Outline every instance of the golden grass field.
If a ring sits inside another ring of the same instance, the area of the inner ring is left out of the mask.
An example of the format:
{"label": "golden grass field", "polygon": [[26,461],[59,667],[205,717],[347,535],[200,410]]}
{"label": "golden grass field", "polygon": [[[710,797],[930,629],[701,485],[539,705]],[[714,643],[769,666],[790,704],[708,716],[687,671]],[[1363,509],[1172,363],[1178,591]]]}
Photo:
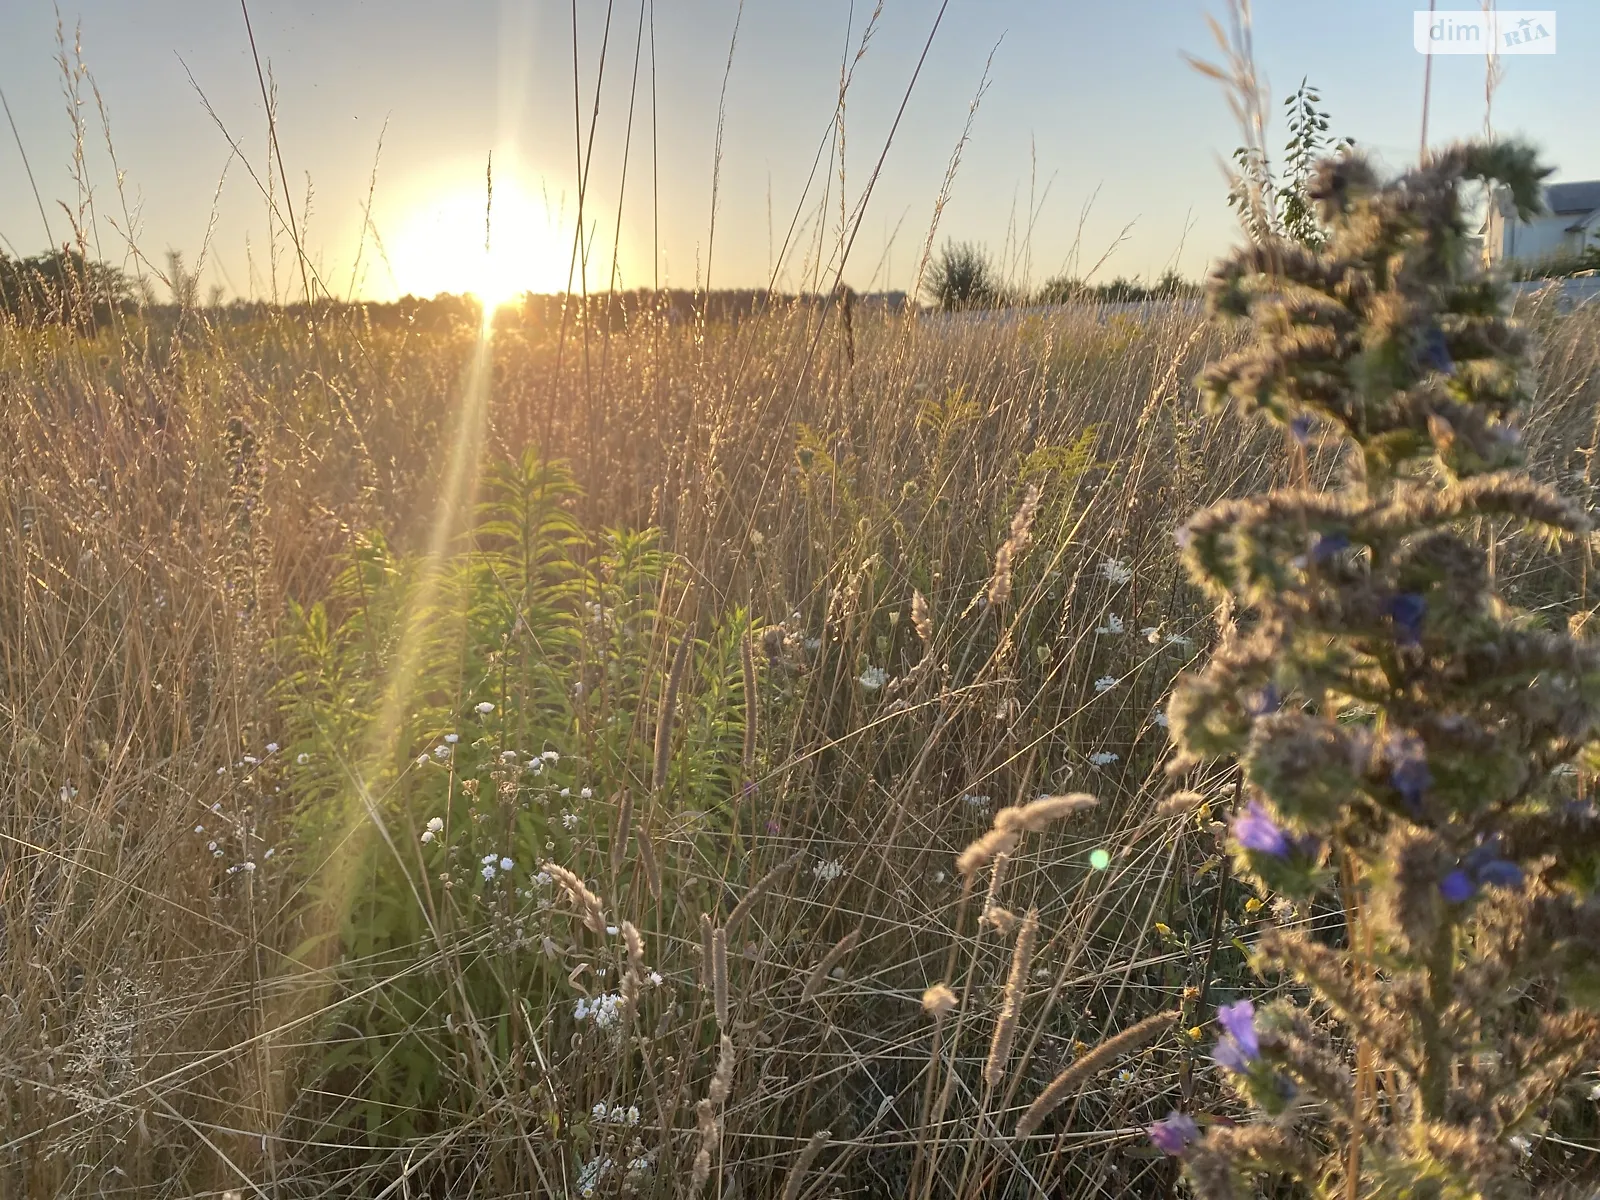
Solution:
{"label": "golden grass field", "polygon": [[[1163,1196],[1171,1173],[1141,1132],[1183,1093],[1216,1091],[1197,1039],[1172,1036],[1102,1073],[1026,1139],[1012,1137],[1023,1108],[1084,1049],[1166,1007],[1235,996],[1260,899],[1226,875],[1210,816],[1156,817],[1168,751],[1160,710],[1174,676],[1213,645],[1221,620],[1179,575],[1172,531],[1201,504],[1274,480],[1289,462],[1274,434],[1198,411],[1193,378],[1230,336],[1196,313],[1065,308],[1013,319],[857,315],[849,348],[836,315],[805,306],[726,324],[524,327],[422,333],[367,324],[354,308],[231,321],[205,309],[131,319],[92,338],[0,324],[0,1194],[10,1197],[681,1195],[707,1171],[715,1196]],[[1525,425],[1536,473],[1573,494],[1592,491],[1600,319],[1536,306],[1538,399]],[[1024,840],[994,896],[964,886],[954,859],[1005,804],[1077,791],[1101,804]],[[1592,604],[1583,550],[1496,562],[1506,594],[1533,608]],[[996,553],[1033,487],[1032,545],[1016,546],[1008,597],[989,604]],[[1037,925],[1034,952],[1012,984],[1012,940],[979,919],[990,904]],[[573,870],[599,908],[587,919],[542,864]],[[955,1007],[935,1020],[921,999],[942,981]],[[1181,781],[1226,802],[1231,775]],[[1007,1007],[1001,1070],[985,1070]]]}

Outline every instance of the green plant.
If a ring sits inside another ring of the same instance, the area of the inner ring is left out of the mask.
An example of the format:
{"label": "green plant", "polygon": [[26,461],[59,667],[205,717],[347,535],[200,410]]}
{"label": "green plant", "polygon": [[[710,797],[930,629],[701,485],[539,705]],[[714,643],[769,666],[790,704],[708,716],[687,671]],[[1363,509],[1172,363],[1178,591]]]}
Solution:
{"label": "green plant", "polygon": [[1299,455],[1322,434],[1344,452],[1345,484],[1329,495],[1300,486],[1213,505],[1184,526],[1184,564],[1213,599],[1241,606],[1251,617],[1201,671],[1179,680],[1169,710],[1179,773],[1207,760],[1238,758],[1248,800],[1231,824],[1238,871],[1300,910],[1337,883],[1347,921],[1342,939],[1317,938],[1288,920],[1269,926],[1255,956],[1260,972],[1294,981],[1309,1003],[1229,1004],[1214,1059],[1260,1121],[1200,1128],[1184,1114],[1153,1127],[1159,1145],[1183,1156],[1190,1181],[1205,1198],[1243,1196],[1257,1172],[1291,1175],[1320,1195],[1479,1198],[1522,1195],[1520,1139],[1538,1139],[1574,1072],[1600,1055],[1600,903],[1600,814],[1575,786],[1574,760],[1588,773],[1600,765],[1600,646],[1506,603],[1475,530],[1518,524],[1554,541],[1586,530],[1583,512],[1525,475],[1517,418],[1529,401],[1523,333],[1504,316],[1499,289],[1471,269],[1458,191],[1464,181],[1501,181],[1523,214],[1537,210],[1542,169],[1525,145],[1457,145],[1388,184],[1359,156],[1323,159],[1310,188],[1330,237],[1323,253],[1283,240],[1243,248],[1216,268],[1210,286],[1216,312],[1253,318],[1256,341],[1206,369],[1201,385],[1211,404],[1264,414],[1293,432]]}
{"label": "green plant", "polygon": [[1285,173],[1277,179],[1262,148],[1239,147],[1232,153],[1236,171],[1228,195],[1228,205],[1238,210],[1252,239],[1263,243],[1280,236],[1314,251],[1321,249],[1327,238],[1310,191],[1316,164],[1331,149],[1345,154],[1355,147],[1353,137],[1329,138],[1330,115],[1317,107],[1322,98],[1304,77],[1296,91],[1284,100],[1290,137],[1285,146]]}
{"label": "green plant", "polygon": [[992,263],[983,250],[973,243],[946,242],[932,266],[924,289],[938,306],[948,311],[993,307],[1002,301],[1003,291]]}

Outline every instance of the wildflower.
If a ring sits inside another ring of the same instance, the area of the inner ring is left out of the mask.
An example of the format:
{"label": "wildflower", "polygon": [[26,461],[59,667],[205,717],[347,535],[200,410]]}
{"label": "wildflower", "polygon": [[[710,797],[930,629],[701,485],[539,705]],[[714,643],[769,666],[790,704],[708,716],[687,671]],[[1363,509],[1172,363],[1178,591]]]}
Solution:
{"label": "wildflower", "polygon": [[663,976],[658,972],[652,970],[647,977],[652,986],[660,986],[663,982]]}
{"label": "wildflower", "polygon": [[1291,419],[1289,424],[1290,432],[1297,442],[1304,446],[1309,440],[1314,428],[1314,420],[1306,414],[1300,414]]}
{"label": "wildflower", "polygon": [[562,823],[565,828],[569,830],[575,829],[578,823],[578,818],[575,813],[567,812],[563,812],[562,817]]}
{"label": "wildflower", "polygon": [[955,1008],[957,1004],[957,997],[949,987],[941,983],[928,988],[924,993],[922,999],[923,1008],[928,1015],[939,1018]]}
{"label": "wildflower", "polygon": [[1101,635],[1118,636],[1123,633],[1125,629],[1123,620],[1117,614],[1108,614],[1104,625],[1097,627],[1096,633]]}
{"label": "wildflower", "polygon": [[514,868],[514,860],[509,857],[502,857],[499,862],[500,870],[508,872]]}
{"label": "wildflower", "polygon": [[992,803],[992,798],[988,795],[964,794],[962,798],[963,803],[971,809],[980,814],[988,813]]}
{"label": "wildflower", "polygon": [[1415,735],[1403,734],[1390,738],[1386,748],[1387,756],[1392,764],[1390,782],[1414,815],[1420,813],[1423,795],[1433,782],[1432,776],[1427,764],[1425,746]]}
{"label": "wildflower", "polygon": [[571,790],[570,787],[562,787],[559,792],[559,795],[564,798],[570,798],[571,794]]}
{"label": "wildflower", "polygon": [[641,1114],[637,1106],[629,1106],[624,1115],[628,1125],[636,1125],[640,1122]]}
{"label": "wildflower", "polygon": [[459,741],[459,734],[453,733],[449,733],[444,736],[444,742],[453,745]]}
{"label": "wildflower", "polygon": [[1402,647],[1416,646],[1420,643],[1423,623],[1426,614],[1427,606],[1425,598],[1418,593],[1399,593],[1390,599],[1386,607],[1386,612],[1394,624],[1396,641]]}
{"label": "wildflower", "polygon": [[593,789],[589,787],[584,787],[580,789],[579,798],[583,800],[589,800],[593,798]]}
{"label": "wildflower", "polygon": [[1111,676],[1107,675],[1096,680],[1094,686],[1097,693],[1103,693],[1115,687],[1120,681],[1118,677]]}
{"label": "wildflower", "polygon": [[1100,564],[1100,574],[1114,586],[1123,586],[1132,580],[1134,573],[1126,563],[1118,559],[1107,559]]}
{"label": "wildflower", "polygon": [[534,875],[533,882],[539,887],[546,887],[551,885],[553,881],[552,876],[546,871],[541,870]]}
{"label": "wildflower", "polygon": [[875,691],[883,687],[888,681],[888,673],[885,669],[875,666],[868,666],[858,679],[858,683],[867,691]]}
{"label": "wildflower", "polygon": [[506,763],[510,763],[515,762],[518,756],[516,751],[507,749],[501,752],[499,757],[501,762]]}
{"label": "wildflower", "polygon": [[440,744],[435,747],[433,751],[434,756],[441,761],[449,757],[451,753],[451,747],[444,744]]}
{"label": "wildflower", "polygon": [[240,864],[240,869],[247,872],[252,872],[256,870],[256,863],[253,861],[246,861]]}
{"label": "wildflower", "polygon": [[1169,728],[1169,717],[1165,711],[1158,709],[1153,713],[1153,720],[1156,725],[1162,728]]}
{"label": "wildflower", "polygon": [[194,834],[200,834],[204,833],[204,826],[198,823],[194,828]]}
{"label": "wildflower", "polygon": [[258,765],[259,760],[255,757],[250,755],[244,755],[241,760],[241,764],[251,766]]}
{"label": "wildflower", "polygon": [[429,819],[426,824],[426,828],[431,832],[438,833],[442,831],[445,823],[441,817],[436,816]]}
{"label": "wildflower", "polygon": [[561,755],[556,750],[546,750],[541,753],[541,759],[545,762],[552,765],[559,762]]}
{"label": "wildflower", "polygon": [[1152,1142],[1164,1153],[1175,1156],[1182,1154],[1189,1144],[1199,1138],[1199,1129],[1194,1119],[1186,1114],[1173,1112],[1170,1116],[1147,1127]]}
{"label": "wildflower", "polygon": [[1472,897],[1476,890],[1476,886],[1465,871],[1457,869],[1447,874],[1439,883],[1439,891],[1449,903],[1463,903]]}
{"label": "wildflower", "polygon": [[494,712],[495,708],[495,704],[485,701],[478,703],[475,707],[475,711],[481,716],[486,716]]}
{"label": "wildflower", "polygon": [[540,759],[535,759],[530,761],[526,765],[526,770],[530,773],[536,775],[541,774],[544,769],[544,762]]}
{"label": "wildflower", "polygon": [[591,1115],[597,1120],[604,1120],[608,1113],[607,1106],[603,1103],[598,1103],[591,1109]]}
{"label": "wildflower", "polygon": [[1235,817],[1232,828],[1233,835],[1242,848],[1280,858],[1287,857],[1289,847],[1287,838],[1259,800],[1251,800],[1245,812]]}
{"label": "wildflower", "polygon": [[483,866],[481,872],[483,879],[487,882],[492,882],[496,875],[496,868],[492,863]]}
{"label": "wildflower", "polygon": [[436,837],[435,833],[432,829],[424,831],[421,835],[420,839],[422,843],[430,843],[434,841]]}
{"label": "wildflower", "polygon": [[1091,763],[1097,767],[1101,767],[1109,765],[1118,761],[1120,757],[1118,754],[1104,751],[1101,751],[1090,754],[1089,758]]}
{"label": "wildflower", "polygon": [[622,1002],[620,994],[603,994],[593,1000],[579,999],[574,1010],[575,1019],[580,1022],[591,1021],[598,1029],[610,1029],[616,1026],[620,1018],[622,1009]]}
{"label": "wildflower", "polygon": [[1257,1059],[1260,1053],[1259,1041],[1254,1025],[1254,1005],[1247,999],[1219,1008],[1217,1019],[1226,1031],[1225,1036],[1218,1041],[1213,1052],[1213,1060],[1225,1069],[1237,1073],[1247,1073],[1251,1062]]}
{"label": "wildflower", "polygon": [[303,766],[308,764],[310,760],[310,755],[305,752],[301,752],[296,755],[296,764]]}
{"label": "wildflower", "polygon": [[1149,644],[1155,645],[1161,641],[1162,633],[1160,627],[1145,627],[1140,630],[1141,634]]}
{"label": "wildflower", "polygon": [[841,862],[837,860],[819,860],[813,869],[813,873],[819,882],[825,884],[834,881],[843,874],[844,868]]}
{"label": "wildflower", "polygon": [[428,764],[430,760],[428,753],[422,753],[416,760],[416,766],[424,766]]}
{"label": "wildflower", "polygon": [[1314,563],[1325,563],[1351,547],[1351,541],[1347,533],[1340,531],[1331,533],[1315,535],[1311,557]]}
{"label": "wildflower", "polygon": [[278,752],[280,748],[279,744],[275,742],[270,742],[266,744],[265,750],[268,755],[274,754]]}
{"label": "wildflower", "polygon": [[1528,1137],[1520,1135],[1514,1135],[1508,1139],[1508,1144],[1510,1145],[1525,1157],[1530,1156],[1532,1152],[1532,1143]]}

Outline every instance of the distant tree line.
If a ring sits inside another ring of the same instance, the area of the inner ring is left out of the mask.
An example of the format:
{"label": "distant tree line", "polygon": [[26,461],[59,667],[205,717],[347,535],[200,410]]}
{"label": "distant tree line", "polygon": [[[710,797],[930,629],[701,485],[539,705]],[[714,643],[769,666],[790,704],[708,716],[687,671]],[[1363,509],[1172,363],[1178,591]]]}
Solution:
{"label": "distant tree line", "polygon": [[110,322],[117,312],[132,312],[136,306],[135,291],[122,270],[90,259],[77,250],[65,247],[30,257],[12,259],[0,250],[0,315],[26,326],[61,325],[88,332]]}
{"label": "distant tree line", "polygon": [[1094,284],[1068,275],[1055,276],[1034,291],[1005,284],[996,265],[981,247],[969,242],[949,242],[934,258],[922,290],[931,305],[946,311],[957,311],[1033,305],[1056,305],[1070,303],[1129,303],[1185,299],[1201,296],[1201,285],[1183,279],[1176,271],[1169,270],[1153,283],[1120,277]]}

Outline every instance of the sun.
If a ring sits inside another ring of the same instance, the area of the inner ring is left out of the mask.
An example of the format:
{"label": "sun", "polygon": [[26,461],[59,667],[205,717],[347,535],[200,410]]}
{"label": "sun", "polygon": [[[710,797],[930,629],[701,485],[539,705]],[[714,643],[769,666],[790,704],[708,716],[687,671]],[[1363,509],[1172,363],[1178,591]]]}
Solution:
{"label": "sun", "polygon": [[516,177],[496,171],[486,250],[485,191],[483,178],[426,192],[408,208],[385,247],[398,291],[427,298],[443,292],[473,294],[489,311],[527,293],[556,293],[566,290],[572,235],[563,235],[559,218]]}

